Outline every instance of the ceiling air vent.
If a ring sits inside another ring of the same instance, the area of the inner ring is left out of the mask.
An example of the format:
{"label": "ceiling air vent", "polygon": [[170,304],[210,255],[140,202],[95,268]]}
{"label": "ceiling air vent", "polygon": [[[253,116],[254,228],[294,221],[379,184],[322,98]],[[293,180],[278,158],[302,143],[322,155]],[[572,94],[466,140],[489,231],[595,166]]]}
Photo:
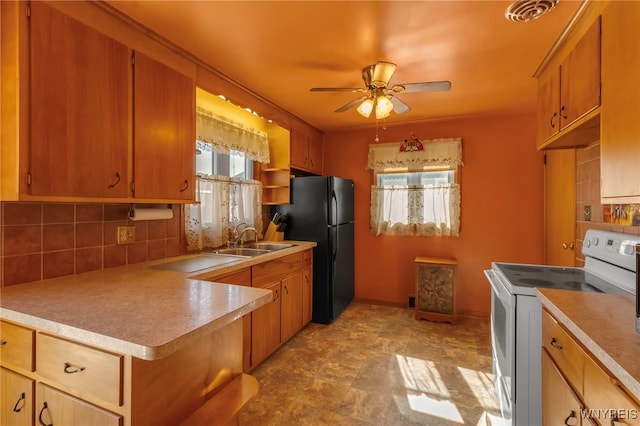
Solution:
{"label": "ceiling air vent", "polygon": [[517,0],[508,7],[505,13],[505,17],[510,21],[515,22],[527,22],[539,18],[553,9],[557,4],[559,0]]}

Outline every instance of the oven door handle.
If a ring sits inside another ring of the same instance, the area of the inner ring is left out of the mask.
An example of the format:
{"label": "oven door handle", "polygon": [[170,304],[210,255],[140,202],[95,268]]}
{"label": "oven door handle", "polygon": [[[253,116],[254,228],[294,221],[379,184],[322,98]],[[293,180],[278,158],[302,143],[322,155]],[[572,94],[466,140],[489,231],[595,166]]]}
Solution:
{"label": "oven door handle", "polygon": [[501,300],[505,300],[510,298],[510,294],[508,290],[502,283],[498,277],[496,276],[494,271],[490,270],[484,270],[484,273],[488,280],[493,290]]}

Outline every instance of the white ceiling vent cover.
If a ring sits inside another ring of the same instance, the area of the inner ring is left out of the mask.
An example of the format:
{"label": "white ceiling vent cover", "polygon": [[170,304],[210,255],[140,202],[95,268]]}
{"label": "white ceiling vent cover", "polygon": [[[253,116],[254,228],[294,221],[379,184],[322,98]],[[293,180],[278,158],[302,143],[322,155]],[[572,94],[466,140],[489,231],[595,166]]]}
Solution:
{"label": "white ceiling vent cover", "polygon": [[517,0],[508,7],[505,13],[505,17],[510,21],[515,22],[527,22],[538,18],[551,11],[557,4],[559,0]]}

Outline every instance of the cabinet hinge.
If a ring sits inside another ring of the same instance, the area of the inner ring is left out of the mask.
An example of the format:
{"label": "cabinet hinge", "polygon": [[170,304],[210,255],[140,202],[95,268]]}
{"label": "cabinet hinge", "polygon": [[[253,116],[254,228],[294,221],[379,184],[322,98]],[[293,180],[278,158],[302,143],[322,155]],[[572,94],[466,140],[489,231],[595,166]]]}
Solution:
{"label": "cabinet hinge", "polygon": [[30,18],[31,16],[31,10],[30,3],[27,3],[25,6],[25,14],[27,18]]}
{"label": "cabinet hinge", "polygon": [[30,172],[27,172],[26,178],[27,184],[27,185],[31,185],[32,181]]}
{"label": "cabinet hinge", "polygon": [[546,152],[543,156],[543,165],[546,165],[547,163],[547,156]]}
{"label": "cabinet hinge", "polygon": [[135,182],[132,181],[131,184],[131,191],[132,193],[135,192]]}
{"label": "cabinet hinge", "polygon": [[132,52],[131,59],[131,64],[134,65],[135,65],[135,54],[136,53]]}

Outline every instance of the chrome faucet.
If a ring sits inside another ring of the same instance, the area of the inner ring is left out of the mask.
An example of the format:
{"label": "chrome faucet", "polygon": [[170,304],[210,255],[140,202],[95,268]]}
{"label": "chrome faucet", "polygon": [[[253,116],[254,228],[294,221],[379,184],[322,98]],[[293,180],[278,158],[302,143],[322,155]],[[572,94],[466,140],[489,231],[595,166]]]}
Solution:
{"label": "chrome faucet", "polygon": [[256,243],[258,242],[258,235],[257,231],[254,227],[246,226],[240,233],[238,237],[238,241],[239,241],[241,245],[245,243],[244,236],[248,231],[252,231],[253,233],[253,242]]}
{"label": "chrome faucet", "polygon": [[[248,226],[248,223],[242,222],[229,229],[229,239],[227,243],[228,246],[236,246],[238,243],[243,244],[245,243],[244,237],[247,232],[254,232],[254,238],[253,242],[257,243],[258,239],[258,235],[257,230],[253,227]],[[244,227],[240,232],[240,228],[244,225]]]}

